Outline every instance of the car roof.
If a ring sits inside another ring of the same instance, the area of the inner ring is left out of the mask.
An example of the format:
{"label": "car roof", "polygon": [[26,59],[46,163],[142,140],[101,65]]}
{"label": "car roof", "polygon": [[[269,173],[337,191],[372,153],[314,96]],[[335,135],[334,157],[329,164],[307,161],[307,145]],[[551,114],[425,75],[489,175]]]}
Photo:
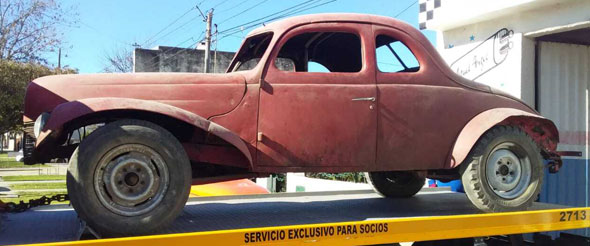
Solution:
{"label": "car roof", "polygon": [[246,36],[249,37],[267,32],[274,32],[274,34],[280,36],[290,29],[300,25],[316,23],[335,22],[349,22],[373,24],[387,26],[401,31],[412,37],[414,41],[420,44],[431,58],[434,65],[438,66],[441,71],[447,76],[464,86],[478,90],[485,91],[490,91],[489,86],[471,81],[464,78],[453,72],[430,42],[420,31],[411,25],[403,21],[390,17],[366,14],[348,13],[324,13],[320,14],[314,14],[291,17],[275,21],[253,30]]}

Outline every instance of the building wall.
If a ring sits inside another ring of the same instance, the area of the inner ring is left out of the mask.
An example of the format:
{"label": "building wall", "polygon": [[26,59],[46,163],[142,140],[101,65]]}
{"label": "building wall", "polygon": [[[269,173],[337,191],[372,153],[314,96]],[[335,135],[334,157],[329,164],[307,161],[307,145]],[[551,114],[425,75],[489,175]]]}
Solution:
{"label": "building wall", "polygon": [[[200,73],[204,73],[204,57],[205,51],[203,50],[172,47],[163,47],[161,46],[156,49],[143,49],[139,48],[134,50],[134,72],[177,72]],[[234,56],[235,52],[217,51],[211,51],[211,64],[210,73],[225,73],[231,62]],[[293,69],[293,64],[287,59],[283,59],[274,64],[283,70],[289,70]],[[240,68],[245,69],[252,69],[255,63],[242,63]]]}
{"label": "building wall", "polygon": [[22,137],[20,133],[9,132],[7,133],[1,134],[0,140],[0,150],[3,151],[18,151],[21,147],[21,143]]}
{"label": "building wall", "polygon": [[[143,49],[139,48],[134,50],[134,72],[189,72],[200,73],[204,72],[204,57],[205,51],[203,50],[159,46],[157,49]],[[217,51],[213,51],[210,53],[211,61],[211,72],[216,73],[224,73],[228,67],[234,55],[234,52]]]}
{"label": "building wall", "polygon": [[[589,206],[589,182],[588,178],[590,174],[588,159],[589,98],[588,91],[590,87],[590,46],[548,42],[539,42],[539,111],[554,121],[560,132],[560,150],[580,151],[583,153],[582,157],[570,157],[564,158],[564,165],[558,174],[546,174],[544,186],[539,199],[544,202],[563,204],[574,206]],[[589,235],[588,229],[573,231],[578,234]]]}
{"label": "building wall", "polygon": [[[559,150],[583,151],[583,156],[579,158],[568,157],[564,158],[564,165],[558,174],[545,174],[540,201],[571,206],[589,206],[590,199],[588,137],[588,117],[589,103],[588,93],[590,82],[590,48],[586,46],[540,42],[536,38],[549,34],[590,27],[590,0],[526,0],[504,1],[469,0],[439,0],[439,8],[434,8],[432,0],[421,0],[420,3],[430,4],[433,9],[429,19],[422,13],[422,27],[437,31],[437,49],[453,69],[464,76],[505,91],[524,100],[528,104],[538,108],[541,114],[555,122],[560,132]],[[590,236],[589,229],[569,231],[581,235]]]}
{"label": "building wall", "polygon": [[[502,90],[522,99],[531,106],[535,106],[535,65],[535,37],[541,35],[567,28],[573,25],[580,26],[590,25],[590,3],[585,0],[547,1],[543,0],[513,1],[495,1],[441,0],[440,5],[433,13],[431,19],[426,22],[425,27],[437,31],[437,48],[449,65],[455,64],[454,69],[464,69],[465,65],[471,63],[472,71],[477,69],[479,77],[471,76],[467,77]],[[509,45],[505,59],[501,62],[494,62],[494,54],[498,54],[500,45]],[[508,39],[501,39],[493,35],[502,30],[507,30],[512,33]],[[435,0],[422,0],[421,3],[428,3]],[[484,65],[480,65],[482,60],[488,61]],[[488,44],[495,42],[496,46]],[[476,17],[473,13],[479,13]]]}

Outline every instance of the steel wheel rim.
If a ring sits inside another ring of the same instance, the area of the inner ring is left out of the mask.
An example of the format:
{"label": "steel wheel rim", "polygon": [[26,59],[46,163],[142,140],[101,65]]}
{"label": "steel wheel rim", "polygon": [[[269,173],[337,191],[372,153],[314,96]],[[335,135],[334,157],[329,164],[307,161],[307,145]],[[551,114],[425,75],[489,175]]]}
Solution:
{"label": "steel wheel rim", "polygon": [[161,156],[154,150],[148,146],[137,144],[126,144],[114,148],[108,151],[101,159],[98,164],[94,174],[94,186],[98,197],[103,206],[117,214],[125,216],[135,216],[147,213],[154,209],[157,205],[161,203],[169,185],[169,175],[167,165]]}
{"label": "steel wheel rim", "polygon": [[527,156],[525,151],[520,147],[512,143],[502,143],[493,149],[486,162],[486,175],[489,186],[495,194],[504,199],[514,199],[525,193],[529,186],[532,178],[532,168],[529,157]]}

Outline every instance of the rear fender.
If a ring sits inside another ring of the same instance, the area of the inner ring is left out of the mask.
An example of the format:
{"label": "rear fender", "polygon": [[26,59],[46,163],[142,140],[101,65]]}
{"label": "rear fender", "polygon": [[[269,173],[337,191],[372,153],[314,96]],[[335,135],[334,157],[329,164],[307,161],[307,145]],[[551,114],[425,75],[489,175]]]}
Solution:
{"label": "rear fender", "polygon": [[464,127],[458,136],[445,168],[454,168],[463,162],[480,137],[488,130],[497,125],[514,125],[518,126],[526,132],[539,146],[544,153],[555,153],[559,139],[559,134],[557,129],[551,121],[541,116],[520,110],[511,108],[496,108],[482,112],[469,121]]}
{"label": "rear fender", "polygon": [[137,99],[115,98],[90,98],[64,103],[59,105],[52,111],[49,119],[36,142],[37,147],[42,146],[49,135],[58,136],[63,130],[64,125],[78,118],[99,112],[115,110],[136,110],[156,113],[168,116],[183,121],[201,129],[222,139],[234,146],[246,157],[252,168],[252,157],[243,140],[237,135],[224,127],[186,110],[162,103]]}

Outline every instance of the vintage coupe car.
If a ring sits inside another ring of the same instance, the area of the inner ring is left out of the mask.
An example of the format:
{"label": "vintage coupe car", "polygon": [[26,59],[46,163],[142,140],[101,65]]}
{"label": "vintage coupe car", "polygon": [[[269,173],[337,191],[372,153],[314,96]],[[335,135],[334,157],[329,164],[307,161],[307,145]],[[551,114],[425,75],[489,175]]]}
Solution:
{"label": "vintage coupe car", "polygon": [[[53,158],[70,158],[67,185],[72,204],[81,218],[103,236],[146,234],[170,223],[181,212],[189,194],[190,185],[261,176],[285,172],[366,172],[376,191],[386,197],[410,197],[420,190],[426,178],[449,180],[462,179],[467,195],[474,205],[485,211],[506,211],[524,209],[535,200],[541,187],[545,159],[552,173],[559,169],[561,161],[557,151],[558,132],[554,124],[521,101],[484,85],[467,80],[452,71],[425,37],[417,30],[404,22],[386,17],[355,14],[321,14],[288,18],[256,29],[247,36],[225,74],[160,73],[107,74],[50,76],[34,80],[27,89],[24,116],[26,128],[25,162],[30,164],[48,161]],[[72,141],[71,136],[88,126],[101,126],[78,141]]]}

